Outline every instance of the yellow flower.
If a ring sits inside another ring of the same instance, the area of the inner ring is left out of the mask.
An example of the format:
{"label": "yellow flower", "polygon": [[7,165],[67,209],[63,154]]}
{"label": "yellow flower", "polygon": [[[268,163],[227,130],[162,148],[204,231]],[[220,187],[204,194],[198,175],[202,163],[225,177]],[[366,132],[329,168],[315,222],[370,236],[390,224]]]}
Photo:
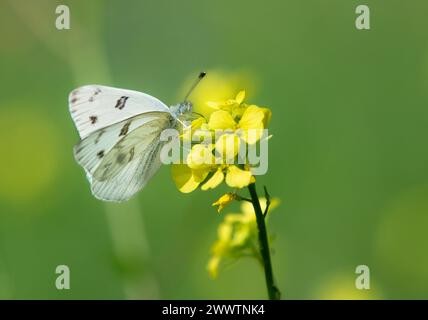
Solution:
{"label": "yellow flower", "polygon": [[237,195],[234,193],[227,193],[222,196],[215,202],[211,205],[214,206],[218,206],[218,212],[219,212],[226,206],[232,202],[237,198]]}
{"label": "yellow flower", "polygon": [[[211,101],[207,102],[207,105],[212,108],[220,111],[224,111],[228,113],[234,122],[234,119],[241,118],[247,107],[247,105],[243,103],[243,101],[245,97],[245,91],[243,90],[236,95],[235,99],[230,99],[225,101],[219,102],[213,102]],[[229,129],[230,127],[226,128],[224,129]],[[212,124],[215,126],[215,123]],[[223,115],[225,115],[224,112]],[[230,121],[230,119],[227,120]]]}
{"label": "yellow flower", "polygon": [[[248,105],[243,103],[245,96],[245,91],[240,91],[235,98],[220,102],[210,102],[209,106],[218,109],[212,113],[207,123],[203,117],[193,120],[190,127],[182,133],[183,140],[199,143],[192,145],[190,152],[187,156],[186,161],[188,168],[182,167],[176,167],[172,170],[173,178],[180,191],[185,192],[190,192],[194,190],[200,185],[202,190],[215,188],[225,181],[227,185],[233,188],[243,188],[254,182],[255,178],[252,174],[249,166],[236,166],[237,160],[245,160],[247,148],[245,144],[254,144],[261,139],[263,131],[268,125],[272,114],[268,108],[261,108],[255,105]],[[217,130],[221,130],[219,138]]]}
{"label": "yellow flower", "polygon": [[[215,278],[218,274],[219,269],[223,263],[225,264],[229,261],[234,261],[243,256],[252,256],[261,262],[261,257],[258,248],[258,232],[255,214],[251,203],[247,202],[243,202],[241,206],[241,212],[227,214],[224,218],[223,222],[219,225],[217,233],[217,239],[211,249],[212,255],[207,265],[207,269],[211,277]],[[275,198],[271,200],[271,204],[268,211],[275,208],[278,204],[279,200]],[[266,199],[260,198],[260,204],[264,212],[266,207]]]}
{"label": "yellow flower", "polygon": [[211,277],[214,279],[218,276],[218,272],[220,260],[220,257],[218,256],[213,256],[209,261],[207,267],[207,269]]}
{"label": "yellow flower", "polygon": [[218,238],[217,242],[212,246],[213,257],[209,261],[207,267],[208,271],[213,279],[218,275],[218,270],[222,257],[227,255],[230,247],[229,243],[233,232],[233,228],[231,224],[225,223],[221,223],[218,228],[217,232]]}
{"label": "yellow flower", "polygon": [[245,98],[245,91],[244,90],[240,91],[239,91],[235,98],[236,99],[229,99],[225,101],[219,102],[208,101],[207,104],[209,107],[220,110],[224,110],[230,112],[235,108],[240,106]]}
{"label": "yellow flower", "polygon": [[249,144],[254,144],[260,139],[265,122],[268,123],[268,117],[270,117],[269,113],[264,109],[254,105],[250,105],[245,110],[241,118],[237,123],[229,112],[222,110],[215,111],[211,115],[207,126],[212,130],[229,130],[233,131],[237,130],[243,140]]}
{"label": "yellow flower", "polygon": [[[241,211],[247,216],[255,217],[254,207],[253,209],[252,203],[248,202],[243,202],[241,205]],[[278,198],[274,198],[270,200],[271,202],[269,208],[268,213],[279,205],[280,202]],[[262,211],[263,212],[264,212],[266,208],[267,202],[266,198],[260,198],[259,200]]]}

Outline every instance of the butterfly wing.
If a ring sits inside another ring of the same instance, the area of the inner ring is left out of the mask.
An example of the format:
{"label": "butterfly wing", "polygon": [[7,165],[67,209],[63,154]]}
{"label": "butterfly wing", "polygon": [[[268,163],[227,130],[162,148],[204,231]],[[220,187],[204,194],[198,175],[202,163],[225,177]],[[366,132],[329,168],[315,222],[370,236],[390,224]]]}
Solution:
{"label": "butterfly wing", "polygon": [[69,96],[69,109],[82,140],[74,149],[74,154],[77,161],[85,170],[93,193],[99,199],[115,201],[122,201],[128,199],[145,185],[161,165],[159,155],[162,144],[159,138],[161,132],[172,125],[175,120],[167,106],[159,100],[149,95],[140,92],[97,85],[87,85],[73,90]]}
{"label": "butterfly wing", "polygon": [[140,92],[98,85],[87,85],[78,88],[72,91],[69,96],[69,106],[70,112],[82,139],[99,130],[136,116],[137,115],[148,112],[169,112],[169,108],[159,100],[149,95]]}
{"label": "butterfly wing", "polygon": [[169,112],[149,112],[124,121],[93,133],[83,140],[75,149],[76,160],[84,167],[91,185],[92,192],[96,198],[109,201],[123,201],[128,199],[137,192],[144,187],[161,165],[160,154],[163,144],[160,140],[160,135],[164,129],[172,127],[175,120]]}
{"label": "butterfly wing", "polygon": [[105,128],[100,129],[90,134],[79,142],[74,148],[74,156],[76,160],[85,170],[88,174],[93,175],[96,169],[105,157],[114,147],[117,144],[128,134],[137,128],[145,124],[158,119],[160,112],[149,112],[122,121]]}

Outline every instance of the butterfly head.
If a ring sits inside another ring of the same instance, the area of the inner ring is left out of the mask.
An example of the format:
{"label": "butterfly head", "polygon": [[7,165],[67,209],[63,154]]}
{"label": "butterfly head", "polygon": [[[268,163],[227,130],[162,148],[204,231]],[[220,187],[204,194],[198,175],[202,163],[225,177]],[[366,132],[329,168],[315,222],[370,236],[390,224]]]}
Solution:
{"label": "butterfly head", "polygon": [[173,106],[171,106],[171,113],[177,117],[178,117],[184,114],[191,113],[192,111],[192,103],[189,101],[185,101],[181,103]]}

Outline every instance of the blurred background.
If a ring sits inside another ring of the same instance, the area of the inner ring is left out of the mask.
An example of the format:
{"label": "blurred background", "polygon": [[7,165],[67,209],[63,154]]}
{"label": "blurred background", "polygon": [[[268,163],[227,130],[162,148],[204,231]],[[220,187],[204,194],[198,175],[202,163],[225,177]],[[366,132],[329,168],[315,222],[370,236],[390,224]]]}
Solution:
{"label": "blurred background", "polygon": [[[202,69],[209,74],[194,94],[195,107],[204,112],[204,101],[231,98],[241,89],[247,89],[248,102],[270,107],[273,112],[268,174],[258,178],[259,193],[263,184],[282,202],[269,219],[269,231],[275,235],[273,263],[277,284],[286,299],[365,299],[428,298],[428,37],[428,3],[421,1],[288,0],[284,1],[176,1],[156,0],[98,1],[0,0],[0,299],[234,299],[257,299],[266,297],[263,272],[254,260],[243,260],[222,271],[216,280],[211,279],[206,270],[211,244],[216,240],[216,230],[223,217],[211,205],[227,188],[181,194],[172,181],[169,168],[164,166],[144,190],[129,202],[121,204],[102,203],[92,196],[82,169],[74,161],[71,149],[79,138],[68,111],[67,96],[74,87],[95,83],[143,91],[171,104],[179,102],[189,84]],[[355,28],[355,8],[360,4],[369,5],[371,12],[371,31],[360,31]],[[359,264],[370,267],[371,290],[355,290],[355,269]],[[71,290],[55,289],[55,267],[62,264],[70,267]],[[70,8],[71,30],[55,29],[56,5],[65,4]]]}

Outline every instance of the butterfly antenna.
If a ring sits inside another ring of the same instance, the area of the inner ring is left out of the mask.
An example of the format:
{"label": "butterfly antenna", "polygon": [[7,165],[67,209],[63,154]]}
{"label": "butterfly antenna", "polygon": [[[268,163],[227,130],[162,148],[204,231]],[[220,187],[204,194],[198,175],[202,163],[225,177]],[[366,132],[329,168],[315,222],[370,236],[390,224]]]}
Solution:
{"label": "butterfly antenna", "polygon": [[196,80],[193,84],[188,92],[185,96],[184,101],[187,101],[188,98],[195,88],[199,83],[206,75],[206,72],[201,72]]}

